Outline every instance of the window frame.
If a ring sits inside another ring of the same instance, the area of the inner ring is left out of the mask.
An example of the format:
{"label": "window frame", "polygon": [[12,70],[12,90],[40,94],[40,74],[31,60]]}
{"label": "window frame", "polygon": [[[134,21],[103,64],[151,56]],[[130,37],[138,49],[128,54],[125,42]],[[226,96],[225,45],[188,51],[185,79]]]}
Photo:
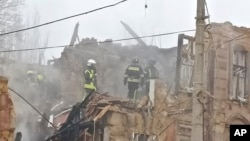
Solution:
{"label": "window frame", "polygon": [[[231,76],[231,83],[232,91],[230,95],[230,99],[233,100],[237,100],[238,102],[239,98],[238,97],[246,98],[247,94],[247,75],[248,75],[247,68],[247,61],[248,56],[247,54],[248,52],[243,49],[235,48],[234,48],[232,52],[232,58],[231,69],[232,73],[230,74]],[[243,57],[244,62],[242,64],[242,58],[239,57]],[[243,86],[239,83],[242,83],[242,78],[243,80]],[[243,87],[243,90],[240,88]],[[239,69],[238,70],[238,71],[235,70]]]}

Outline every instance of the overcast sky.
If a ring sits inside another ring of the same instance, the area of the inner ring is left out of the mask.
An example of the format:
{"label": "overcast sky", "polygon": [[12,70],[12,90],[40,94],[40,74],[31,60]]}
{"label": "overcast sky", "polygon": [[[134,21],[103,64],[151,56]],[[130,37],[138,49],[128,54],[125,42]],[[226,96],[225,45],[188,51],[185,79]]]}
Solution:
{"label": "overcast sky", "polygon": [[[69,44],[75,24],[78,22],[80,23],[79,30],[79,38],[94,37],[100,41],[107,39],[117,39],[131,37],[120,23],[122,21],[128,24],[139,36],[163,33],[185,30],[195,29],[196,0],[129,0],[116,6],[92,13],[60,22],[39,28],[42,38],[49,33],[49,46]],[[65,17],[84,12],[120,1],[121,0],[26,0],[26,8],[25,15],[30,19],[34,18],[34,11],[37,10],[40,16],[40,23],[48,22],[54,20]],[[248,0],[207,0],[209,10],[212,22],[222,22],[229,21],[238,26],[250,27],[250,22],[247,14],[250,13],[250,7],[249,9],[250,1]],[[143,39],[147,44],[151,44],[166,48],[176,46],[178,34],[166,36]],[[50,49],[45,52],[47,57],[51,58],[51,56],[60,57],[61,49]],[[131,44],[137,42],[131,41],[127,41],[122,44]],[[147,1],[148,8],[145,10],[144,6]],[[188,35],[194,35],[194,32],[189,32]]]}

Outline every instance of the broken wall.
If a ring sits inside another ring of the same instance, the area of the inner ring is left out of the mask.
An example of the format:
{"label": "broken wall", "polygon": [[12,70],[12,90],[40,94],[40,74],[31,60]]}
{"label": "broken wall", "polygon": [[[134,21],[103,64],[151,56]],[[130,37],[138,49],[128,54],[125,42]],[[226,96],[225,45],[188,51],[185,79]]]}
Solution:
{"label": "broken wall", "polygon": [[[61,88],[61,94],[69,100],[69,104],[79,100],[83,97],[83,85],[84,81],[83,74],[83,70],[86,66],[87,60],[91,58],[97,60],[97,69],[98,77],[97,75],[99,91],[102,92],[108,92],[111,94],[120,94],[121,97],[126,97],[127,93],[127,86],[123,86],[123,79],[125,70],[127,66],[131,64],[132,58],[137,57],[140,59],[140,64],[145,67],[149,58],[155,58],[157,61],[156,67],[160,70],[160,78],[165,81],[168,85],[172,85],[174,81],[176,57],[176,48],[164,49],[153,47],[155,48],[143,48],[135,46],[120,46],[116,44],[112,43],[105,44],[85,45],[79,44],[74,47],[69,47],[65,48],[61,56],[58,60],[54,65],[57,68],[61,70],[60,75],[62,79]],[[69,95],[72,97],[68,97]]]}
{"label": "broken wall", "polygon": [[[112,100],[105,99],[95,101],[97,98],[88,105],[87,112],[92,110],[93,115],[90,116],[87,114],[92,119],[96,119],[93,117],[97,117],[95,114],[97,109],[105,109],[104,103],[110,103],[109,112],[107,112],[105,117],[101,118],[106,122],[105,131],[106,137],[110,137],[108,140],[116,141],[121,140],[126,141],[132,139],[133,135],[144,136],[148,136],[151,138],[156,137],[160,141],[172,141],[177,138],[179,133],[188,135],[191,133],[181,129],[176,125],[181,125],[185,126],[186,124],[181,121],[189,122],[190,125],[191,115],[190,109],[191,107],[191,99],[188,97],[182,97],[182,100],[169,101],[167,97],[171,97],[167,92],[168,90],[164,81],[157,80],[155,84],[155,97],[154,101],[155,105],[150,113],[148,110],[147,103],[144,98],[136,102],[136,107],[126,107],[123,103],[127,99],[113,100],[117,104],[111,104]],[[130,105],[133,103],[127,103]]]}
{"label": "broken wall", "polygon": [[[250,29],[243,27],[237,27],[228,22],[224,23],[213,23],[207,31],[206,34],[208,35],[206,41],[205,47],[207,51],[206,56],[206,68],[208,76],[211,77],[205,80],[207,83],[207,90],[214,96],[213,101],[210,102],[210,108],[212,115],[210,121],[212,123],[211,132],[214,134],[211,134],[213,141],[217,141],[222,140],[227,141],[229,138],[229,125],[234,123],[234,120],[239,120],[241,124],[248,124],[250,120],[250,116],[248,108],[247,103],[250,103],[247,100],[249,96],[249,79],[250,81],[249,72],[248,53],[250,50],[250,43],[248,40],[250,36]],[[243,101],[240,99],[246,99]]]}
{"label": "broken wall", "polygon": [[[206,26],[205,33],[205,47],[204,54],[205,52],[204,71],[204,87],[206,90],[205,94],[208,101],[205,108],[205,113],[204,117],[206,122],[205,129],[210,134],[205,136],[206,139],[214,141],[224,140],[228,140],[229,136],[228,128],[229,124],[236,123],[245,124],[249,123],[250,117],[248,110],[250,103],[249,98],[250,86],[250,75],[249,67],[250,69],[249,61],[250,57],[249,53],[250,49],[250,44],[249,40],[250,34],[250,29],[243,27],[237,27],[228,22],[223,23],[213,23]],[[179,96],[190,94],[192,94],[193,87],[191,87],[187,89],[182,89],[178,95],[178,99],[183,99]],[[180,56],[184,60],[190,60],[190,55],[192,58],[192,54],[187,55],[184,53]],[[185,78],[181,78],[182,82],[194,82],[189,76]],[[185,76],[186,71],[184,67],[181,71],[183,76]],[[188,118],[182,121],[189,121]],[[188,72],[194,73],[192,70]],[[178,141],[181,139],[177,139]]]}

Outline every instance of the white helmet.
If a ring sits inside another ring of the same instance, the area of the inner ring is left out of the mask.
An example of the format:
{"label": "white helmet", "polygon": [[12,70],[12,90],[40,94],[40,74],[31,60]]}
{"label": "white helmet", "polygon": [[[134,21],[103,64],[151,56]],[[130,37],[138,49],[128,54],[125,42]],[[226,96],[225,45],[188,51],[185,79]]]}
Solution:
{"label": "white helmet", "polygon": [[87,63],[87,66],[91,66],[92,64],[96,64],[96,61],[93,59],[89,59]]}

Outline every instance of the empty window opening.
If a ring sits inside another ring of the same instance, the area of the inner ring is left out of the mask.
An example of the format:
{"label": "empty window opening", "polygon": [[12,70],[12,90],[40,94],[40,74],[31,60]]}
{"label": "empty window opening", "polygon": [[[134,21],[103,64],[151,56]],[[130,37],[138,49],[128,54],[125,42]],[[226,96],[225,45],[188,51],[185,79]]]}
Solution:
{"label": "empty window opening", "polygon": [[235,50],[233,56],[233,99],[237,99],[238,100],[245,97],[245,93],[246,77],[246,52],[244,51]]}

